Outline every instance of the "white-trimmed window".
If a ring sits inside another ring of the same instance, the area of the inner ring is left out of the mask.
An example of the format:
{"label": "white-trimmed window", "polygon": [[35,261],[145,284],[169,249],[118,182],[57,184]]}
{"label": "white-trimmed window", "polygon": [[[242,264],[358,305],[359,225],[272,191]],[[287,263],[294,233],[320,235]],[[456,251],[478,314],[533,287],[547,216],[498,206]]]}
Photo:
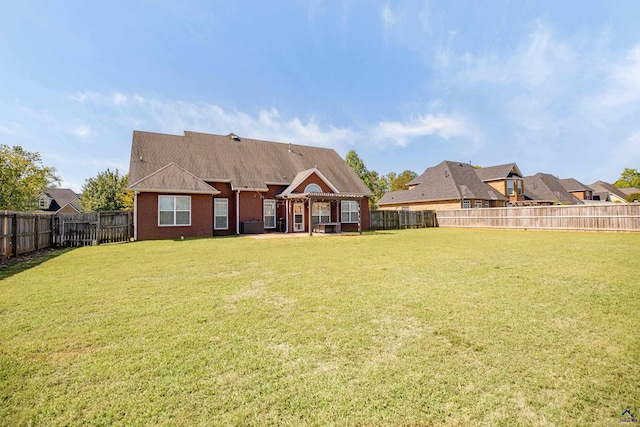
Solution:
{"label": "white-trimmed window", "polygon": [[462,203],[462,207],[463,209],[467,209],[471,208],[471,201],[469,200],[463,200]]}
{"label": "white-trimmed window", "polygon": [[490,206],[490,205],[489,201],[485,201],[484,203],[484,207],[487,208],[491,207]]}
{"label": "white-trimmed window", "polygon": [[514,195],[514,181],[513,179],[509,179],[506,181],[507,191],[507,195],[509,196]]}
{"label": "white-trimmed window", "polygon": [[351,200],[341,201],[341,223],[357,223],[359,218],[359,209],[358,202]]}
{"label": "white-trimmed window", "polygon": [[518,195],[522,195],[523,193],[523,181],[521,180],[517,180],[517,193]]}
{"label": "white-trimmed window", "polygon": [[228,230],[228,199],[224,198],[214,198],[214,230]]}
{"label": "white-trimmed window", "polygon": [[318,185],[314,183],[313,183],[306,186],[304,192],[307,193],[321,193],[322,191],[321,187]]}
{"label": "white-trimmed window", "polygon": [[191,196],[166,196],[162,195],[158,197],[158,222],[159,226],[191,226]]}
{"label": "white-trimmed window", "polygon": [[483,206],[483,202],[480,200],[476,200],[475,203],[475,208],[482,208]]}
{"label": "white-trimmed window", "polygon": [[264,227],[265,229],[272,228],[276,228],[276,201],[272,199],[263,199],[263,215]]}
{"label": "white-trimmed window", "polygon": [[330,202],[314,202],[312,205],[312,223],[315,224],[322,223],[326,223],[330,222]]}

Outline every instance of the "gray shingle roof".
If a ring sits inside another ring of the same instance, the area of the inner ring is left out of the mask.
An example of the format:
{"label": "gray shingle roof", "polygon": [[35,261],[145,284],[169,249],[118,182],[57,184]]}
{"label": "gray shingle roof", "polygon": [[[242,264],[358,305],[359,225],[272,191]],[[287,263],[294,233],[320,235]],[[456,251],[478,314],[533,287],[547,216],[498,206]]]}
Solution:
{"label": "gray shingle roof", "polygon": [[379,201],[379,205],[428,201],[474,199],[506,201],[508,199],[487,184],[481,181],[476,173],[476,169],[469,164],[449,161],[444,161],[437,165],[426,169],[424,173],[413,180],[410,184],[417,186],[409,190],[386,193]]}
{"label": "gray shingle roof", "polygon": [[267,191],[267,184],[288,186],[299,173],[316,167],[340,192],[355,193],[369,196],[373,193],[346,164],[334,149],[265,141],[239,137],[233,134],[226,136],[185,131],[183,136],[170,135],[139,131],[134,131],[133,135],[129,175],[130,182],[136,183],[140,181],[166,166],[173,163],[203,181],[210,182],[229,182],[234,190],[252,189]]}
{"label": "gray shingle roof", "polygon": [[516,163],[510,163],[506,164],[474,169],[479,178],[483,181],[488,181],[504,179],[515,176],[521,178],[523,177]]}
{"label": "gray shingle roof", "polygon": [[525,200],[534,200],[556,202],[563,204],[583,204],[582,201],[566,190],[558,178],[552,175],[543,173],[538,173],[535,175],[525,177]]}
{"label": "gray shingle roof", "polygon": [[560,184],[568,191],[570,192],[589,191],[593,191],[590,187],[580,182],[573,178],[567,178],[563,179],[559,179]]}
{"label": "gray shingle roof", "polygon": [[610,193],[615,195],[621,199],[625,199],[626,195],[618,188],[611,184],[603,181],[597,181],[589,186],[596,192],[600,193],[605,192]]}
{"label": "gray shingle roof", "polygon": [[136,191],[164,191],[192,193],[218,194],[221,192],[216,189],[187,171],[172,162],[166,166],[158,170],[137,182],[130,185],[129,189]]}
{"label": "gray shingle roof", "polygon": [[69,204],[74,207],[78,211],[80,211],[79,199],[80,195],[79,195],[70,189],[64,188],[47,188],[44,192],[52,201],[49,207],[48,211],[57,211]]}
{"label": "gray shingle roof", "polygon": [[618,189],[626,195],[628,195],[638,193],[640,193],[640,189],[639,189],[635,187],[628,187],[626,188],[620,188]]}

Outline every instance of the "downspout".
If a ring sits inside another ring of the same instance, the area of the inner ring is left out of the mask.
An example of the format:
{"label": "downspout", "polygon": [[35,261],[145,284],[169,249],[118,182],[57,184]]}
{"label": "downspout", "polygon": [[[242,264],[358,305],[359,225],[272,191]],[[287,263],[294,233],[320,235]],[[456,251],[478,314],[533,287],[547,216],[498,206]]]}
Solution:
{"label": "downspout", "polygon": [[134,241],[138,240],[137,234],[138,236],[138,196],[139,192],[135,190],[134,195],[134,221],[133,219],[134,225]]}
{"label": "downspout", "polygon": [[239,235],[240,233],[240,224],[239,219],[240,217],[239,212],[240,214],[239,207],[239,200],[240,190],[237,190],[236,195],[236,234]]}

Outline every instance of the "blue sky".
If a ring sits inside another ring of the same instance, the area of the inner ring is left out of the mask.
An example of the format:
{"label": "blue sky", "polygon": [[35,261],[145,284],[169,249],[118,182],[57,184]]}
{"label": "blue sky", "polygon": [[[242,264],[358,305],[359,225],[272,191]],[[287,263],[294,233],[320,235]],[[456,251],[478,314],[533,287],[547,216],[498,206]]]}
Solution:
{"label": "blue sky", "polygon": [[335,1],[313,0],[257,2],[243,1],[25,1],[4,3],[0,21],[0,143],[39,152],[45,164],[56,168],[64,186],[79,191],[86,180],[109,168],[127,172],[133,130],[178,134],[188,130],[335,148],[341,156],[354,148],[369,168],[383,174],[411,169],[419,173],[445,159],[487,166],[515,161],[526,176],[543,172],[589,184],[597,180],[616,181],[624,167],[640,168],[640,2],[617,0],[595,1]]}

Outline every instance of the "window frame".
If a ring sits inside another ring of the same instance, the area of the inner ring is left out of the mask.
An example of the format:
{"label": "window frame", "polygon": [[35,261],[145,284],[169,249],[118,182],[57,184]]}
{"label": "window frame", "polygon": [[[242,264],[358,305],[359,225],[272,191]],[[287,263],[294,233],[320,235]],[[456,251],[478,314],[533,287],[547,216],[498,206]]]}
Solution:
{"label": "window frame", "polygon": [[[274,199],[263,199],[263,220],[264,228],[267,229],[272,229],[276,228],[276,218],[277,214],[276,209],[276,200]],[[273,209],[273,215],[267,215],[267,205],[271,205]],[[267,225],[267,216],[272,217],[273,217],[273,225]]]}
{"label": "window frame", "polygon": [[[226,198],[214,198],[214,230],[229,230],[229,209],[228,211],[229,200]],[[217,218],[225,218],[225,223],[226,221],[225,227],[218,227],[218,223]],[[220,205],[224,205],[224,215],[219,214]]]}
{"label": "window frame", "polygon": [[[317,184],[315,183],[311,183],[307,185],[304,190],[304,193],[321,193],[323,192],[321,187]],[[316,187],[318,191],[315,191]]]}
{"label": "window frame", "polygon": [[[311,208],[311,218],[312,224],[322,224],[331,222],[331,206],[330,202],[313,202]],[[322,211],[318,212],[320,205],[328,207],[327,211]],[[314,222],[314,218],[318,218],[318,222]],[[323,218],[327,218],[327,220],[323,222]]]}
{"label": "window frame", "polygon": [[[352,200],[341,200],[341,223],[359,223],[359,205],[358,201]],[[345,220],[345,214],[348,219],[349,220]],[[348,207],[345,210],[345,204]],[[355,221],[353,218],[355,214]]]}
{"label": "window frame", "polygon": [[481,200],[475,200],[474,203],[474,208],[479,209],[479,208],[483,208],[483,201]]}
{"label": "window frame", "polygon": [[[515,180],[513,179],[507,179],[506,182],[506,190],[507,196],[511,196],[515,195]],[[511,187],[510,189],[510,185],[511,183]]]}
{"label": "window frame", "polygon": [[523,194],[523,189],[524,185],[523,180],[519,180],[521,179],[517,180],[517,193],[519,196]]}
{"label": "window frame", "polygon": [[462,200],[462,209],[470,209],[471,207],[471,201],[469,200]]}
{"label": "window frame", "polygon": [[[192,221],[192,209],[191,196],[179,195],[158,195],[158,227],[187,227],[191,226]],[[162,223],[162,212],[172,212],[172,223]],[[183,213],[188,211],[188,223],[178,223],[178,213]],[[172,199],[172,206],[171,210],[167,209],[162,209],[162,199]],[[188,210],[184,209],[178,209],[178,199],[188,200]]]}

